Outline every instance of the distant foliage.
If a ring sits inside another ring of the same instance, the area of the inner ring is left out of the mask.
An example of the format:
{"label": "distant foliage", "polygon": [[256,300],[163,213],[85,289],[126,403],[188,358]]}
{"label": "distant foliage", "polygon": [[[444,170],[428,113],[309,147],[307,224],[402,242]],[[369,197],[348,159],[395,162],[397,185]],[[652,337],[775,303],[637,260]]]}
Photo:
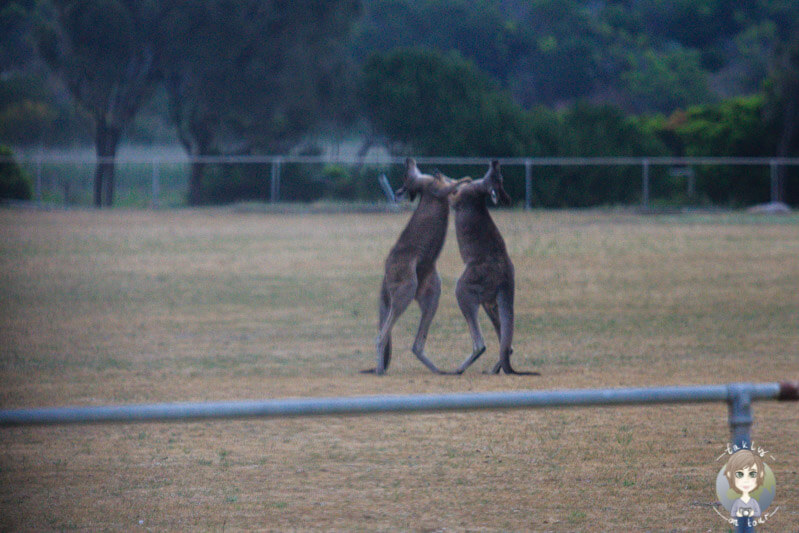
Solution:
{"label": "distant foliage", "polygon": [[[669,153],[684,156],[774,157],[780,129],[775,127],[765,110],[766,99],[763,93],[751,96],[735,98],[716,104],[689,107],[686,111],[678,111],[667,117],[660,115],[646,120],[646,129],[656,135],[669,149]],[[770,195],[770,173],[767,167],[717,167],[704,165],[695,167],[697,198],[698,203],[731,206],[743,206],[767,201]],[[799,173],[796,168],[786,168],[789,178],[786,182],[783,200],[791,204],[799,201]]]}
{"label": "distant foliage", "polygon": [[32,189],[29,177],[18,165],[13,159],[6,160],[13,157],[12,151],[6,146],[0,145],[0,199],[29,200],[32,198]]}
{"label": "distant foliage", "polygon": [[54,86],[40,73],[13,72],[0,79],[0,139],[9,144],[16,145],[41,145],[50,146],[80,142],[87,143],[91,141],[91,119],[69,101],[60,100],[54,97]]}
{"label": "distant foliage", "polygon": [[692,0],[634,2],[577,0],[448,0],[363,0],[366,13],[356,44],[356,51],[365,57],[372,51],[386,52],[400,47],[421,46],[442,51],[456,50],[494,78],[524,107],[569,105],[580,99],[616,105],[630,112],[671,112],[679,107],[711,103],[719,99],[759,91],[771,57],[799,21],[799,2]]}
{"label": "distant foliage", "polygon": [[[172,0],[161,22],[168,37],[161,45],[160,66],[167,95],[169,113],[181,143],[189,154],[195,156],[249,152],[282,153],[292,148],[313,128],[325,122],[347,123],[355,113],[351,105],[355,73],[349,59],[349,33],[360,13],[360,3],[352,0],[327,0],[323,2],[286,2],[275,0]],[[190,204],[203,203],[208,189],[203,183],[204,164],[195,164],[190,179],[188,199]],[[241,170],[242,175],[231,177],[232,184],[223,185],[224,190],[236,190],[238,184],[253,182],[245,176],[252,170]],[[259,195],[257,188],[249,194]]]}
{"label": "distant foliage", "polygon": [[661,53],[650,50],[629,59],[630,69],[621,75],[620,82],[629,99],[625,107],[633,112],[658,111],[668,111],[684,107],[699,102],[707,101],[709,92],[709,79],[707,71],[702,67],[699,52],[681,49]]}
{"label": "distant foliage", "polygon": [[497,156],[534,155],[542,153],[544,144],[554,144],[548,139],[539,138],[550,136],[552,132],[545,132],[554,120],[554,113],[542,109],[532,112],[524,110],[472,63],[456,52],[442,53],[420,48],[410,48],[372,55],[365,64],[361,94],[364,109],[370,120],[381,133],[402,144],[398,150],[430,155],[468,155]]}
{"label": "distant foliage", "polygon": [[[395,154],[491,157],[673,155],[797,156],[799,149],[799,2],[751,0],[598,1],[594,0],[340,0],[297,2],[277,0],[174,0],[167,2],[119,0],[13,0],[0,3],[0,137],[6,144],[49,146],[93,142],[99,156],[93,191],[95,205],[110,205],[114,197],[114,156],[123,140],[177,139],[190,156],[294,153],[315,138],[366,136],[361,152],[382,144]],[[537,168],[532,191],[534,205],[562,207],[636,202],[640,193],[640,168]],[[281,198],[299,201],[381,198],[373,173],[365,167],[282,165]],[[254,166],[218,167],[193,158],[186,197],[190,205],[268,199],[270,172]],[[767,168],[731,169],[695,168],[697,202],[738,206],[767,198],[770,178]],[[799,168],[779,168],[777,189],[789,203],[799,201]],[[667,186],[686,181],[653,169],[652,191],[671,201]],[[518,201],[525,196],[523,170],[509,168],[505,187]]]}
{"label": "distant foliage", "polygon": [[[640,122],[624,113],[617,107],[602,105],[598,106],[582,101],[562,113],[563,141],[559,155],[587,157],[648,156],[666,155],[666,148],[653,133],[647,132]],[[540,204],[549,207],[582,207],[596,205],[608,205],[631,204],[640,201],[641,168],[625,167],[566,167],[554,169],[548,186],[544,183],[536,187],[537,199]]]}

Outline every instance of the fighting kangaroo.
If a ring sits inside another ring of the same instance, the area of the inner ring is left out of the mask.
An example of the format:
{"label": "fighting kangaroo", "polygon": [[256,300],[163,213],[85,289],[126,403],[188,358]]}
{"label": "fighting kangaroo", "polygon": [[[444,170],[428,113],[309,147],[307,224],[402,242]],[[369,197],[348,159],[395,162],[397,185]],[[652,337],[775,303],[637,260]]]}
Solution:
{"label": "fighting kangaroo", "polygon": [[455,215],[456,234],[461,256],[465,264],[465,268],[456,285],[457,301],[468,325],[473,343],[473,352],[459,367],[455,373],[463,373],[486,350],[478,319],[479,308],[481,303],[496,330],[500,343],[499,360],[489,373],[497,374],[501,370],[508,374],[540,375],[536,372],[522,372],[514,370],[510,362],[514,322],[514,268],[506,249],[505,243],[487,208],[486,201],[489,196],[495,205],[500,200],[507,205],[511,201],[504,189],[499,163],[495,159],[484,177],[459,188],[451,200]]}
{"label": "fighting kangaroo", "polygon": [[412,202],[417,193],[421,196],[418,206],[387,257],[385,264],[385,273],[381,287],[379,307],[379,331],[376,343],[377,367],[363,372],[383,375],[389,367],[391,352],[391,331],[395,323],[414,298],[421,308],[421,319],[412,349],[417,358],[434,373],[443,374],[425,355],[424,348],[429,328],[438,306],[441,289],[441,279],[435,267],[435,263],[443,247],[447,230],[450,205],[448,198],[462,183],[470,182],[469,178],[453,181],[438,172],[431,176],[421,173],[413,159],[407,158],[406,163],[404,185],[396,191],[398,196],[406,192]]}

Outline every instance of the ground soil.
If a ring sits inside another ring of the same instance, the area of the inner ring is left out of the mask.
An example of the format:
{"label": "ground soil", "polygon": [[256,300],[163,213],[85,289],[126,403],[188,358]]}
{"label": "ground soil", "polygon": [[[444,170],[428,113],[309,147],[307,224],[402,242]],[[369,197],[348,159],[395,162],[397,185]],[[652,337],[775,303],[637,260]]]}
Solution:
{"label": "ground soil", "polygon": [[[497,342],[484,316],[488,353],[463,376],[433,376],[409,352],[419,312],[411,308],[394,329],[394,359],[386,377],[358,373],[374,364],[377,298],[383,260],[408,214],[270,214],[211,209],[164,211],[82,211],[0,210],[0,408],[309,397],[768,382],[799,378],[799,218],[739,214],[645,216],[624,212],[496,212],[517,272],[515,367],[541,371],[542,377],[485,375],[480,372],[496,360]],[[612,408],[608,407],[199,422],[0,428],[0,531],[288,531],[728,531],[714,489],[729,438],[725,403]],[[769,451],[767,459],[777,478],[776,513],[758,531],[795,531],[799,518],[799,405],[757,401],[752,437]],[[445,288],[428,343],[428,355],[443,368],[455,368],[472,347],[454,298],[454,285],[462,266],[451,231],[439,264]]]}

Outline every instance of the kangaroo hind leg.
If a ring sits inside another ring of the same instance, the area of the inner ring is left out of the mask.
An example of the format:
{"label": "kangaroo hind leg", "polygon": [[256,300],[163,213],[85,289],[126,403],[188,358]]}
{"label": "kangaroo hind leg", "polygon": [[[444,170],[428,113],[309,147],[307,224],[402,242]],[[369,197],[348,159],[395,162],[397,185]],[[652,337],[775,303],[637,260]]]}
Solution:
{"label": "kangaroo hind leg", "polygon": [[524,375],[541,375],[537,372],[527,371],[518,371],[513,368],[510,362],[510,357],[513,351],[511,346],[513,338],[514,326],[513,292],[505,290],[499,290],[497,297],[497,304],[500,327],[500,349],[499,360],[490,371],[496,375],[501,370],[507,374]]}
{"label": "kangaroo hind leg", "polygon": [[478,314],[480,305],[479,296],[464,280],[465,274],[458,281],[456,288],[456,295],[459,306],[466,321],[472,338],[473,346],[473,351],[461,365],[457,368],[456,373],[461,374],[483,354],[486,348],[479,323]]}
{"label": "kangaroo hind leg", "polygon": [[421,317],[417,333],[412,347],[412,351],[416,356],[428,369],[437,374],[441,374],[445,373],[436,367],[424,353],[424,349],[428,333],[434,316],[438,307],[441,291],[441,279],[437,271],[433,269],[425,278],[420,281],[416,294],[416,298],[421,310]]}
{"label": "kangaroo hind leg", "polygon": [[[501,333],[501,327],[498,306],[496,299],[483,303],[483,307],[491,322],[496,332],[498,340],[501,341],[502,336]],[[487,370],[486,373],[493,374],[497,374],[501,366],[501,362],[498,361],[491,370]],[[512,356],[513,350],[511,346],[510,353]]]}
{"label": "kangaroo hind leg", "polygon": [[390,362],[391,342],[391,331],[394,325],[413,299],[417,289],[417,282],[415,272],[412,277],[393,287],[385,288],[389,303],[384,316],[383,311],[383,303],[381,299],[381,320],[379,332],[375,343],[376,349],[377,367],[373,370],[367,370],[363,373],[374,373],[382,376],[387,370]]}

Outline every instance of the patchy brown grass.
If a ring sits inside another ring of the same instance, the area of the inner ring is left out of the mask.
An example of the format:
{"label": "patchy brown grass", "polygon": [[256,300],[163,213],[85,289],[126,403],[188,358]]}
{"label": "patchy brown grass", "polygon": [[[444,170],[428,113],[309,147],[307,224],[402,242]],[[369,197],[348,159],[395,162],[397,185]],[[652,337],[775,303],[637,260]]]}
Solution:
{"label": "patchy brown grass", "polygon": [[[753,382],[799,379],[799,217],[761,218],[738,214],[644,217],[620,212],[501,212],[496,216],[517,269],[515,366],[542,371],[543,378],[484,376],[479,371],[495,361],[498,347],[487,321],[483,322],[489,349],[478,364],[461,377],[431,375],[409,352],[419,312],[413,307],[395,327],[393,360],[387,377],[363,376],[357,370],[373,366],[377,294],[384,258],[408,214],[276,215],[217,210],[143,211],[4,211],[0,211],[0,404],[1,408],[317,396]],[[194,423],[0,429],[0,530],[364,530],[548,531],[627,530],[727,531],[727,525],[714,513],[716,461],[728,439],[726,405],[574,409]],[[779,512],[762,531],[785,531],[799,522],[799,418],[796,405],[756,403],[753,437],[774,452]],[[454,284],[462,267],[452,233],[439,264],[445,291],[427,343],[430,357],[442,368],[454,368],[470,352],[470,340],[454,299]]]}

